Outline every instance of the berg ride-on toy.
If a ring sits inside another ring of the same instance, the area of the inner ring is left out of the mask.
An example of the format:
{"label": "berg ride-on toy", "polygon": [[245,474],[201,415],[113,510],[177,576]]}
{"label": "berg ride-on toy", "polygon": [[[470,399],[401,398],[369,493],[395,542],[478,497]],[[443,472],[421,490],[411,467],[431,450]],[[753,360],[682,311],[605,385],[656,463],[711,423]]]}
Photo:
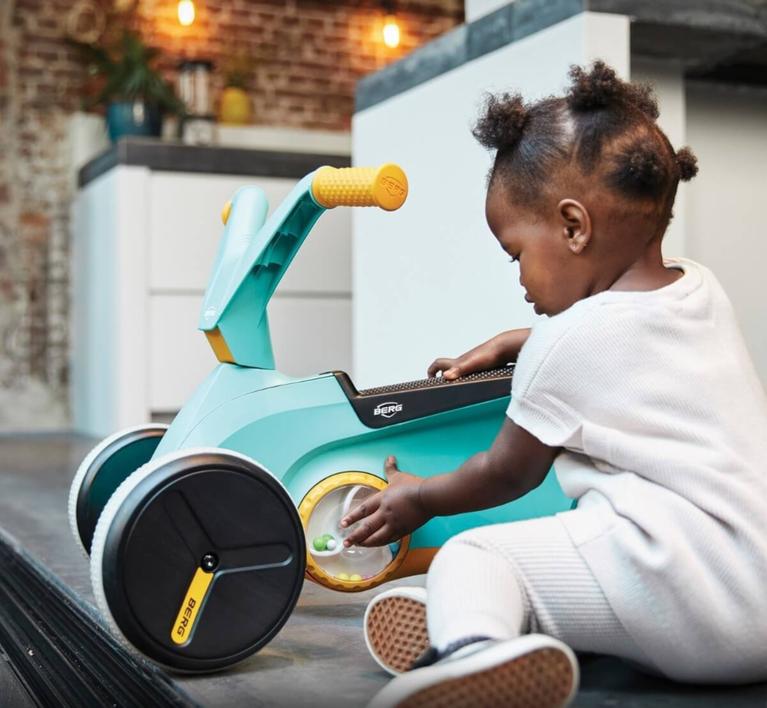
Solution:
{"label": "berg ride-on toy", "polygon": [[275,370],[266,309],[276,286],[314,224],[326,209],[338,206],[378,206],[386,210],[399,209],[407,195],[407,178],[395,164],[376,168],[321,168],[303,178],[267,221],[268,203],[261,188],[241,187],[222,212],[225,228],[199,320],[219,362],[169,426],[153,425],[132,428],[105,439],[83,461],[72,484],[69,507],[71,526],[77,542],[90,554],[93,589],[100,610],[116,634],[155,662],[180,671],[208,671],[226,667],[254,653],[276,634],[294,609],[305,577],[334,590],[350,592],[368,589],[386,581],[425,572],[439,546],[465,528],[550,514],[570,507],[553,474],[525,498],[492,510],[434,519],[397,543],[379,548],[344,547],[340,518],[366,496],[387,486],[382,470],[386,455],[395,454],[403,468],[427,476],[450,470],[493,442],[508,403],[512,367],[472,375],[450,382],[435,378],[358,391],[346,373],[336,371],[294,379]]}

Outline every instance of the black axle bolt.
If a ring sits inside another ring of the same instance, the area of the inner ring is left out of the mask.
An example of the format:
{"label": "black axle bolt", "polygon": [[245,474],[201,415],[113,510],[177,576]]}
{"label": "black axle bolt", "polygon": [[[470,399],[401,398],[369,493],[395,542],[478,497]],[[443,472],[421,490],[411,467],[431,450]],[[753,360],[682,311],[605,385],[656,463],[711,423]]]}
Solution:
{"label": "black axle bolt", "polygon": [[201,567],[204,571],[208,572],[212,572],[218,565],[219,561],[218,557],[213,553],[206,553],[201,560]]}

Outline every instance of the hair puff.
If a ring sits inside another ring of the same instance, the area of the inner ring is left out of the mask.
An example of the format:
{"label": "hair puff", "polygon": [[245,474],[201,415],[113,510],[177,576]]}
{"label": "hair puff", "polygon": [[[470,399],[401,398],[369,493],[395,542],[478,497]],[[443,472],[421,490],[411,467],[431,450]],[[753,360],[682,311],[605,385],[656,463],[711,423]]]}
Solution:
{"label": "hair puff", "polygon": [[480,116],[472,131],[475,138],[485,147],[489,149],[501,150],[511,148],[517,144],[521,137],[528,119],[528,109],[520,93],[504,93],[499,95],[487,94],[484,105]]}
{"label": "hair puff", "polygon": [[621,80],[613,69],[601,60],[596,60],[590,69],[578,66],[572,66],[568,75],[572,82],[566,97],[569,108],[576,113],[618,106],[631,106],[653,120],[657,119],[659,115],[657,100],[650,84],[628,82]]}
{"label": "hair puff", "polygon": [[659,233],[665,230],[671,217],[679,181],[691,179],[697,172],[697,161],[689,147],[676,151],[657,122],[659,113],[657,99],[651,85],[623,80],[605,61],[596,60],[592,65],[570,67],[570,84],[565,94],[525,102],[519,93],[487,94],[472,133],[483,146],[496,151],[487,184],[504,190],[507,197],[516,204],[538,209],[549,209],[554,198],[584,184],[594,188],[595,195],[603,188],[616,198],[606,206],[620,214],[637,213],[655,221]]}
{"label": "hair puff", "polygon": [[636,141],[618,154],[616,166],[611,175],[613,183],[625,192],[639,196],[659,196],[662,192],[668,177],[668,167],[657,152],[651,145],[642,141]]}
{"label": "hair puff", "polygon": [[572,83],[566,97],[570,109],[574,111],[586,111],[606,107],[614,103],[620,96],[622,88],[621,83],[613,69],[600,60],[596,60],[590,70],[580,66],[571,66],[569,74]]}
{"label": "hair puff", "polygon": [[689,147],[684,147],[676,152],[675,159],[679,172],[681,181],[688,181],[697,175],[698,169],[697,158]]}

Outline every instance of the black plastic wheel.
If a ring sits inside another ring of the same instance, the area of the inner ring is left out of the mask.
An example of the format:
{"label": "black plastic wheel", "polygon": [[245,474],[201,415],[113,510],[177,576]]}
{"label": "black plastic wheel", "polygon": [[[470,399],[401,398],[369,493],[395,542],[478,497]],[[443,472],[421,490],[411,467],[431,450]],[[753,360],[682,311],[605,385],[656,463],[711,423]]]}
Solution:
{"label": "black plastic wheel", "polygon": [[121,431],[104,439],[88,454],[79,467],[71,485],[69,500],[69,517],[72,533],[85,551],[89,553],[97,521],[108,500],[121,483],[137,469],[150,460],[168,428],[165,424],[148,424]]}
{"label": "black plastic wheel", "polygon": [[92,577],[97,600],[123,637],[146,656],[163,665],[182,671],[212,671],[232,665],[257,651],[275,636],[292,612],[300,594],[305,570],[306,554],[303,530],[295,505],[282,485],[269,473],[248,458],[223,450],[172,453],[151,463],[123,485],[112,498],[97,526],[92,555]]}

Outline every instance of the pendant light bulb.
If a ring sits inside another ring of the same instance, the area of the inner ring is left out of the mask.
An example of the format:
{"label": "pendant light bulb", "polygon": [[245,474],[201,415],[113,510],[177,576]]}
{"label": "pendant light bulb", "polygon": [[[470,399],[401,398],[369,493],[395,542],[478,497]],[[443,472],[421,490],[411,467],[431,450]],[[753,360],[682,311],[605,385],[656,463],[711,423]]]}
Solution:
{"label": "pendant light bulb", "polygon": [[383,41],[386,46],[393,49],[399,46],[400,42],[400,28],[394,15],[389,15],[384,19],[383,34]]}
{"label": "pendant light bulb", "polygon": [[196,13],[193,0],[179,0],[177,8],[178,20],[181,25],[187,27],[191,25],[194,22]]}

